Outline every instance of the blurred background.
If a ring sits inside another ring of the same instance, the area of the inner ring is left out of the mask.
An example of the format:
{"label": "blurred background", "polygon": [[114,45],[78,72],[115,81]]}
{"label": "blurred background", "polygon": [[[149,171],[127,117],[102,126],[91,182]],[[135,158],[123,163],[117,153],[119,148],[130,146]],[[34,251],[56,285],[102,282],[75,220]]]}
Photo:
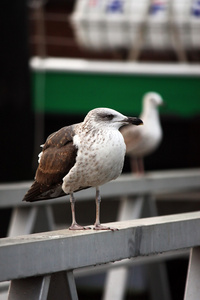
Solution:
{"label": "blurred background", "polygon": [[[159,92],[165,102],[165,106],[159,109],[164,138],[158,149],[150,156],[145,157],[145,170],[158,170],[200,167],[200,134],[200,0],[151,1],[141,0],[22,0],[9,2],[4,0],[1,3],[0,17],[1,47],[0,113],[1,131],[0,164],[0,182],[9,182],[33,179],[37,165],[37,156],[40,151],[39,145],[43,143],[48,135],[64,126],[81,121],[89,110],[101,106],[109,107],[131,116],[138,116],[142,109],[142,98],[145,93],[151,91]],[[124,173],[130,172],[129,157],[125,159]],[[10,211],[5,209],[1,218],[8,219]],[[184,281],[186,267],[182,263]]]}
{"label": "blurred background", "polygon": [[[199,146],[200,80],[200,5],[199,1],[177,1],[86,0],[79,1],[71,0],[35,0],[21,1],[9,5],[6,1],[2,1],[1,18],[1,80],[0,85],[1,141],[1,181],[32,179],[37,163],[37,154],[40,150],[39,146],[51,132],[69,124],[81,121],[90,109],[100,106],[110,107],[132,116],[140,114],[141,102],[144,92],[155,91],[161,94],[165,102],[165,107],[160,110],[164,137],[161,145],[155,153],[145,159],[146,170],[194,167],[200,166]],[[125,163],[124,173],[129,171],[129,163]]]}

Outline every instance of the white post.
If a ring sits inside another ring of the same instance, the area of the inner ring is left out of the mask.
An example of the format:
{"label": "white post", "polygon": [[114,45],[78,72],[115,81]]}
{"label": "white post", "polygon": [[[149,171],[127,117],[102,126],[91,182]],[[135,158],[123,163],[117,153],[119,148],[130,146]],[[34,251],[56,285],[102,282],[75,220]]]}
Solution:
{"label": "white post", "polygon": [[192,248],[190,254],[190,259],[189,263],[188,270],[186,285],[184,300],[199,300],[200,296],[200,247],[195,247],[197,248]]}
{"label": "white post", "polygon": [[[108,271],[105,285],[103,299],[105,300],[109,300],[113,299],[118,300],[122,300],[124,297],[126,286],[129,271],[127,267],[123,266],[119,266],[118,268],[111,269]],[[137,219],[137,218],[141,217],[141,214],[143,206],[143,202],[144,200],[142,196],[135,199],[124,197],[121,200],[119,210],[118,220],[122,221],[123,220]]]}

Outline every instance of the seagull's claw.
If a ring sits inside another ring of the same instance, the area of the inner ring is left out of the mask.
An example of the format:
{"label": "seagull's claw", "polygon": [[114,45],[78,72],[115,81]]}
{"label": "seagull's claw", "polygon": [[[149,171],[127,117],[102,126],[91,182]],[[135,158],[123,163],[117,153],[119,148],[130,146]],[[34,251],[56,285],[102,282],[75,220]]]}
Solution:
{"label": "seagull's claw", "polygon": [[88,230],[92,228],[90,227],[85,227],[80,225],[76,223],[72,224],[69,228],[69,230]]}
{"label": "seagull's claw", "polygon": [[110,227],[99,224],[94,226],[93,230],[105,230],[118,231],[119,229],[118,228]]}

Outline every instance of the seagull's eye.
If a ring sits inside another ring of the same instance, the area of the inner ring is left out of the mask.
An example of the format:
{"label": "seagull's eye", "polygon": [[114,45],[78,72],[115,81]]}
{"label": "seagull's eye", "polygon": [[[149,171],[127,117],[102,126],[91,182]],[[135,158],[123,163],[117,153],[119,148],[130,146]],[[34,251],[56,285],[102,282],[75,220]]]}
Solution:
{"label": "seagull's eye", "polygon": [[102,120],[109,121],[113,119],[114,117],[114,115],[112,114],[100,114],[99,116]]}
{"label": "seagull's eye", "polygon": [[112,120],[114,117],[114,115],[112,114],[108,114],[107,117],[108,120]]}

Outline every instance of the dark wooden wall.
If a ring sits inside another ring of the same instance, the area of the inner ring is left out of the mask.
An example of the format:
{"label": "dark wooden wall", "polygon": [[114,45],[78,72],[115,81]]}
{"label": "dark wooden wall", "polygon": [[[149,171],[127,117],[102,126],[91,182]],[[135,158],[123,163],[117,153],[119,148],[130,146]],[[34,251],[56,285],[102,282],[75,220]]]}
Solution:
{"label": "dark wooden wall", "polygon": [[0,182],[26,179],[30,174],[30,168],[32,157],[33,125],[33,120],[30,107],[31,103],[30,92],[30,75],[28,66],[29,48],[28,50],[27,11],[26,1],[22,0],[10,2],[5,0],[1,2],[0,17],[1,26],[0,27],[1,52],[0,59],[0,72],[1,76],[0,83],[0,162]]}

